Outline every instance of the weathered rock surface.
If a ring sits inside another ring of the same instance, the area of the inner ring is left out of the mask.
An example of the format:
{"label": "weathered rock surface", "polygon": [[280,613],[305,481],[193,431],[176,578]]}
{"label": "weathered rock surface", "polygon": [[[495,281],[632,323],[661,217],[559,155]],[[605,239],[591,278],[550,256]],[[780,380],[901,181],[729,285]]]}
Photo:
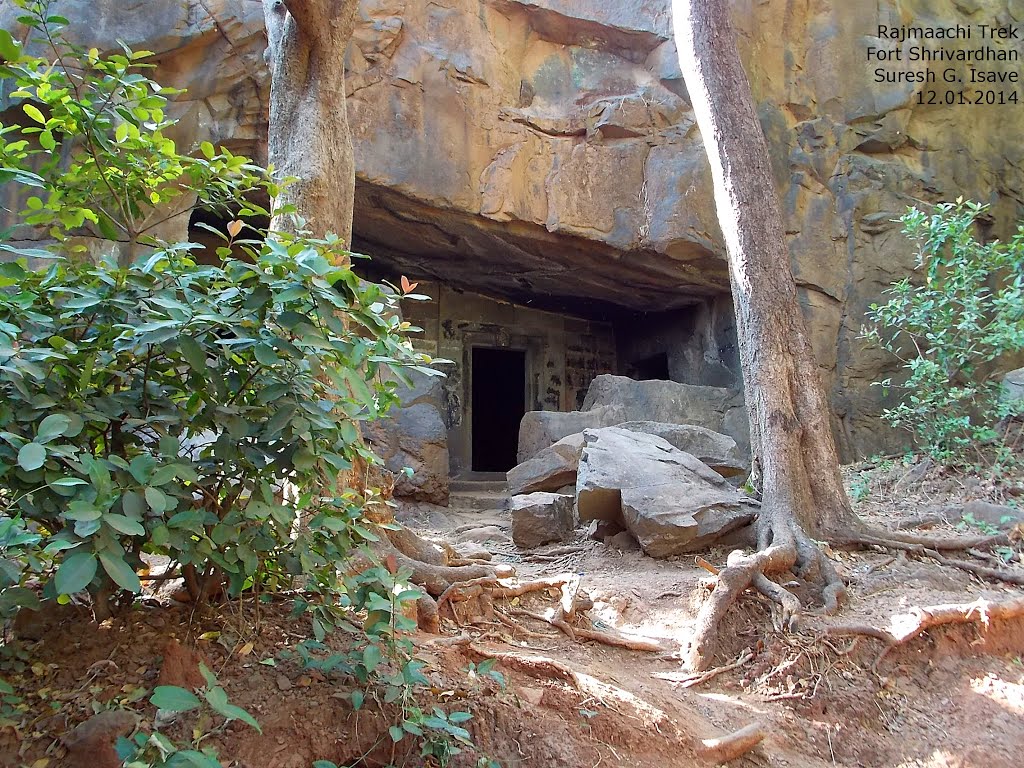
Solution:
{"label": "weathered rock surface", "polygon": [[563,438],[552,445],[542,450],[532,458],[519,464],[507,473],[508,490],[511,495],[526,494],[541,491],[556,491],[568,485],[575,485],[578,465],[584,442],[582,433],[577,433]]}
{"label": "weathered rock surface", "polygon": [[[460,287],[538,306],[610,306],[644,313],[671,310],[729,290],[723,244],[714,209],[710,173],[671,40],[671,2],[658,0],[449,0],[443,4],[388,0],[361,0],[355,41],[348,52],[350,110],[358,169],[356,244],[407,274],[430,274]],[[765,132],[783,205],[795,276],[834,410],[837,440],[844,455],[873,453],[902,440],[876,418],[885,404],[880,388],[868,386],[894,369],[893,360],[857,341],[864,310],[890,282],[908,274],[915,256],[893,221],[909,203],[964,197],[993,202],[992,237],[1010,237],[1024,201],[1024,154],[1021,111],[998,106],[973,106],[966,121],[962,107],[918,104],[919,84],[876,82],[866,49],[893,45],[872,35],[878,24],[1007,24],[1024,20],[1019,1],[993,0],[850,3],[810,0],[803,3],[733,3],[739,43]],[[176,136],[184,147],[208,140],[263,158],[268,85],[261,4],[253,0],[157,0],[135,4],[58,0],[51,9],[72,19],[81,42],[114,50],[117,41],[160,52],[157,80],[187,89],[173,112],[182,119]],[[0,5],[0,24],[12,29],[17,9]],[[952,41],[947,48],[965,47],[974,41]],[[1020,49],[1019,41],[993,44]]]}
{"label": "weathered rock surface", "polygon": [[118,738],[130,734],[137,725],[137,716],[130,710],[111,709],[100,712],[81,723],[61,739],[68,752],[65,765],[71,768],[119,768],[122,763],[116,752],[115,745]]}
{"label": "weathered rock surface", "polygon": [[[732,438],[744,453],[749,452],[749,424],[742,393],[726,388],[690,385],[661,380],[638,381],[627,377],[606,374],[595,377],[589,388],[582,407],[584,413],[599,409],[610,408],[625,416],[620,422],[651,422],[673,425],[693,425],[725,434]],[[677,438],[684,440],[683,434],[679,433]]]}
{"label": "weathered rock surface", "polygon": [[[439,378],[412,372],[412,387],[401,386],[397,392],[402,405],[393,407],[385,419],[364,425],[364,434],[370,447],[384,460],[385,467],[395,475],[395,496],[447,506],[449,499],[449,457],[447,428],[442,416],[443,396]],[[402,472],[404,467],[412,467],[413,473],[411,477]]]}
{"label": "weathered rock surface", "polygon": [[518,547],[529,549],[548,543],[568,540],[572,537],[575,526],[575,519],[572,496],[549,493],[533,493],[524,495],[513,496],[511,501],[512,523],[512,538]]}
{"label": "weathered rock surface", "polygon": [[962,516],[986,525],[1005,530],[1024,522],[1024,511],[1018,509],[981,500],[973,500],[963,505]]}
{"label": "weathered rock surface", "polygon": [[[617,428],[660,437],[676,448],[692,455],[724,477],[734,477],[749,472],[749,463],[742,457],[734,440],[727,436],[702,427],[645,421],[632,421],[615,425]],[[577,433],[563,438],[552,445],[540,451],[532,458],[518,465],[507,473],[509,493],[514,495],[542,491],[558,491],[568,485],[575,485],[580,458],[585,444],[583,433]],[[592,431],[599,433],[603,427]]]}
{"label": "weathered rock surface", "polygon": [[626,421],[628,417],[625,410],[617,405],[596,407],[583,411],[560,412],[554,411],[532,411],[525,414],[520,425],[517,460],[521,463],[535,457],[541,451],[553,445],[563,438],[582,433],[585,429],[610,426]]}
{"label": "weathered rock surface", "polygon": [[1020,368],[1009,372],[1004,377],[1002,381],[1002,390],[1000,394],[1001,399],[1007,403],[1016,405],[1019,412],[1024,401],[1024,368]]}
{"label": "weathered rock surface", "polygon": [[723,477],[692,456],[675,448],[661,438],[614,427],[587,431],[577,479],[577,504],[580,521],[602,520],[620,523],[635,536],[646,554],[661,557],[703,549],[717,538],[752,521],[757,508],[756,502],[730,486]]}
{"label": "weathered rock surface", "polygon": [[749,471],[749,459],[747,454],[739,449],[736,440],[728,436],[707,428],[690,424],[669,424],[653,421],[629,421],[615,426],[630,431],[658,436],[674,447],[693,456],[726,478],[744,475]]}

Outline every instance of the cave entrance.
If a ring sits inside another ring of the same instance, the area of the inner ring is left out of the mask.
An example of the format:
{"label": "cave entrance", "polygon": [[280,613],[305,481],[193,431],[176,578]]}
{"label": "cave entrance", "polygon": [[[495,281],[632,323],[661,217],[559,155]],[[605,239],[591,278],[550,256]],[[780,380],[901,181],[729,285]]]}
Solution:
{"label": "cave entrance", "polygon": [[471,361],[472,397],[471,403],[472,415],[471,425],[472,437],[472,470],[478,472],[506,472],[517,464],[518,429],[525,413],[526,397],[526,351],[480,347],[473,347]]}

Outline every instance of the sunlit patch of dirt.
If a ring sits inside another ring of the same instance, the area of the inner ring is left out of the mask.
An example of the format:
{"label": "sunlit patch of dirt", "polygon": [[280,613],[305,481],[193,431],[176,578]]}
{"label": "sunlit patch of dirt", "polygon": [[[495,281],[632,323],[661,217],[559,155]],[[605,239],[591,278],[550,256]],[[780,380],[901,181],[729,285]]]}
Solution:
{"label": "sunlit patch of dirt", "polygon": [[[495,606],[513,620],[466,627],[444,623],[445,644],[428,635],[415,636],[431,687],[419,693],[420,706],[474,712],[468,727],[479,750],[454,757],[451,766],[474,768],[483,755],[509,768],[632,766],[679,768],[700,765],[701,742],[759,722],[766,736],[761,744],[731,765],[808,767],[1011,768],[1024,752],[1024,622],[1017,620],[935,628],[881,656],[885,645],[873,636],[830,634],[837,626],[868,626],[888,630],[919,606],[1019,598],[1024,591],[984,581],[911,554],[830,552],[849,586],[849,601],[837,616],[805,615],[796,633],[781,633],[775,606],[749,592],[730,615],[721,662],[741,662],[692,686],[677,661],[665,655],[635,652],[579,640],[513,610],[543,614],[557,604],[557,595],[543,590]],[[4,674],[28,703],[19,727],[0,730],[0,765],[71,767],[60,738],[99,709],[124,707],[138,713],[141,729],[152,728],[155,711],[146,701],[154,685],[167,683],[167,669],[201,657],[217,674],[232,702],[249,710],[262,725],[262,735],[241,724],[204,723],[225,764],[249,768],[309,768],[316,759],[346,764],[432,766],[411,740],[394,746],[387,729],[396,722],[396,709],[369,701],[359,712],[351,704],[352,679],[311,671],[285,652],[309,636],[308,618],[293,618],[285,601],[261,606],[258,619],[254,604],[222,606],[204,613],[151,596],[125,616],[94,627],[85,608],[63,608],[42,622],[21,624],[20,658],[7,659]],[[457,540],[461,530],[487,528],[482,540],[495,559],[513,563],[524,580],[566,572],[578,575],[594,606],[588,614],[595,628],[657,639],[674,648],[683,641],[715,578],[688,558],[658,561],[578,536],[565,557],[521,552],[503,538],[511,526],[507,511],[422,509],[405,513],[423,534]],[[1010,499],[1021,479],[987,480],[937,471],[895,492],[890,478],[907,474],[893,467],[846,470],[851,488],[869,477],[857,510],[874,524],[893,527],[909,518],[956,507],[969,498]],[[503,682],[470,673],[470,664],[510,654],[529,663],[499,663]],[[189,742],[195,718],[187,714],[162,729],[180,742]],[[328,638],[330,648],[344,649],[354,638],[340,633]],[[703,554],[713,565],[725,563],[727,546]],[[927,523],[932,529],[957,530],[951,518]],[[176,638],[187,653],[179,658],[168,638]]]}

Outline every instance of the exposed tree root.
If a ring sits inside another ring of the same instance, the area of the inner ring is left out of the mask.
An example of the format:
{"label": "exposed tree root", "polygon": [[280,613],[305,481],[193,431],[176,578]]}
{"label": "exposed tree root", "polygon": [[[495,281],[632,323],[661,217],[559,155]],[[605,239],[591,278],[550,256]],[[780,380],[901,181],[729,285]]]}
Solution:
{"label": "exposed tree root", "polygon": [[746,664],[754,658],[754,652],[748,649],[735,662],[717,667],[699,675],[689,675],[677,672],[671,673],[653,673],[653,677],[677,684],[684,688],[694,687],[704,683],[723,673],[734,670]]}
{"label": "exposed tree root", "polygon": [[702,748],[699,753],[701,758],[715,765],[731,761],[748,753],[762,741],[765,735],[764,730],[760,725],[755,723],[747,726],[733,733],[723,737],[712,739],[706,739],[702,741]]}
{"label": "exposed tree root", "polygon": [[[719,572],[717,584],[698,614],[693,635],[683,656],[693,672],[700,672],[710,668],[719,644],[720,623],[728,610],[746,589],[751,588],[781,606],[783,629],[795,630],[802,608],[800,601],[790,590],[773,580],[772,576],[785,578],[792,569],[802,581],[821,587],[822,613],[835,613],[845,593],[845,586],[828,557],[789,515],[774,515],[764,509],[758,523],[759,551],[749,555],[737,550],[729,555],[727,566]],[[1016,570],[947,557],[944,552],[965,551],[1006,541],[1005,536],[965,537],[926,537],[873,530],[855,524],[850,530],[828,536],[835,545],[900,550],[930,558],[943,565],[960,569],[982,578],[1024,586],[1024,574]],[[713,573],[717,570],[712,564],[698,560],[698,565]]]}
{"label": "exposed tree root", "polygon": [[663,643],[652,639],[608,632],[569,625],[566,621],[548,617],[541,614],[521,609],[511,609],[514,614],[546,623],[557,628],[573,640],[581,639],[599,642],[614,647],[643,652],[664,653],[670,649]]}
{"label": "exposed tree root", "polygon": [[845,594],[845,585],[826,556],[792,518],[780,514],[777,520],[764,516],[759,522],[758,538],[762,549],[749,555],[737,549],[729,555],[726,567],[719,572],[717,584],[698,614],[684,657],[691,671],[700,672],[709,669],[718,649],[721,623],[727,611],[747,588],[753,588],[782,607],[782,625],[789,630],[795,629],[801,612],[801,603],[793,593],[771,579],[770,575],[784,575],[795,569],[797,577],[820,585],[824,612],[834,612]]}
{"label": "exposed tree root", "polygon": [[579,691],[587,690],[587,686],[582,677],[566,665],[549,658],[541,656],[526,656],[514,653],[490,651],[471,644],[468,650],[482,657],[496,660],[506,667],[518,670],[531,677],[543,679],[553,679],[567,684]]}
{"label": "exposed tree root", "polygon": [[876,669],[888,654],[895,649],[906,644],[932,628],[945,625],[979,623],[987,630],[991,622],[1024,617],[1024,598],[1019,597],[1010,600],[994,602],[981,598],[974,602],[963,604],[943,604],[934,606],[913,608],[908,614],[892,617],[892,632],[865,625],[850,625],[831,627],[824,631],[829,635],[858,635],[872,637],[884,643],[885,647],[872,664],[872,669]]}
{"label": "exposed tree root", "polygon": [[[930,539],[926,537],[906,537],[886,532],[851,534],[840,542],[846,546],[873,547],[900,550],[930,558],[942,565],[966,571],[981,578],[1019,585],[1024,585],[1024,573],[1007,568],[986,566],[964,560],[948,558],[938,550],[942,549],[948,551],[956,550],[968,552],[978,546],[989,545],[1006,541],[1005,537],[968,538],[960,539],[960,546],[956,547],[950,546],[958,539]],[[974,556],[981,556],[987,560],[983,553],[979,552]]]}

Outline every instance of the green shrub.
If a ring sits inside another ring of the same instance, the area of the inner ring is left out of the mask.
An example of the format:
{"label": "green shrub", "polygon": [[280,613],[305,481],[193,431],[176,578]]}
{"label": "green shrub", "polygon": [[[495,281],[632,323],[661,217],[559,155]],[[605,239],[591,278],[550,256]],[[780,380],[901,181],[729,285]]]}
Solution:
{"label": "green shrub", "polygon": [[[898,281],[885,292],[890,298],[884,305],[871,304],[865,336],[899,358],[906,376],[894,384],[891,378],[876,384],[901,392],[901,403],[883,413],[891,425],[911,431],[919,443],[933,458],[946,463],[961,463],[978,454],[978,445],[996,439],[995,425],[1007,410],[1000,400],[999,361],[1024,348],[1024,227],[1008,242],[982,242],[977,235],[977,219],[987,211],[986,205],[959,200],[939,205],[931,215],[913,207],[901,219],[904,233],[919,245],[915,276]],[[1006,451],[996,451],[996,462],[1006,460]]]}
{"label": "green shrub", "polygon": [[[195,157],[180,155],[165,134],[166,91],[137,71],[145,55],[128,51],[106,57],[62,43],[54,31],[67,20],[46,14],[46,3],[21,3],[32,12],[23,17],[53,47],[55,61],[26,55],[7,33],[0,34],[2,73],[15,79],[27,124],[0,126],[0,178],[31,189],[22,219],[53,238],[45,248],[23,248],[10,241],[0,244],[15,260],[0,265],[0,515],[13,546],[26,547],[25,534],[38,536],[31,559],[19,550],[18,567],[0,568],[4,602],[24,603],[32,599],[23,582],[34,571],[46,581],[45,595],[62,598],[88,588],[99,616],[110,613],[112,600],[139,592],[142,553],[165,555],[178,564],[194,597],[201,599],[225,585],[233,595],[257,582],[270,587],[290,584],[295,575],[325,590],[339,589],[338,564],[373,533],[361,525],[363,499],[335,482],[340,473],[375,459],[360,441],[359,422],[380,416],[395,401],[393,376],[379,376],[381,368],[419,367],[430,359],[414,353],[396,313],[397,296],[355,277],[341,242],[261,233],[244,240],[242,220],[229,223],[216,266],[196,263],[197,244],[160,242],[151,232],[193,195],[202,205],[247,216],[267,213],[247,199],[253,190],[278,191],[265,173],[244,158],[204,145]],[[12,534],[15,519],[27,522],[32,530]]]}

